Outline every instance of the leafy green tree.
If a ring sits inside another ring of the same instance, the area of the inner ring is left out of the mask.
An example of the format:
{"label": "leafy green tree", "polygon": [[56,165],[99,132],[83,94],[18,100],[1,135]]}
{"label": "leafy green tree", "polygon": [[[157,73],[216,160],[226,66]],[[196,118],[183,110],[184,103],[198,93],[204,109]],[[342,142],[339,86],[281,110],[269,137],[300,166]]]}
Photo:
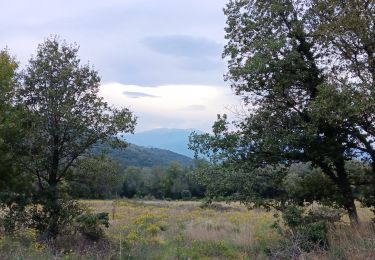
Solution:
{"label": "leafy green tree", "polygon": [[11,180],[14,173],[13,161],[16,157],[12,148],[12,146],[16,143],[19,136],[17,135],[20,125],[16,125],[19,121],[16,121],[17,117],[16,110],[12,104],[12,100],[14,97],[14,88],[16,72],[18,65],[14,59],[10,55],[7,50],[2,50],[0,53],[0,152],[0,186],[2,191]]}
{"label": "leafy green tree", "polygon": [[23,170],[20,165],[25,155],[23,148],[23,138],[25,134],[24,118],[23,110],[14,104],[15,87],[18,82],[17,77],[17,63],[7,50],[2,50],[0,53],[0,205],[3,215],[2,223],[4,228],[7,232],[12,232],[17,226],[25,224],[25,218],[24,209],[27,204],[32,187],[31,185],[33,180]]}
{"label": "leafy green tree", "polygon": [[122,182],[121,169],[116,162],[102,156],[92,156],[78,161],[76,166],[73,170],[71,175],[67,178],[70,190],[69,194],[76,198],[106,199],[116,197],[120,193]]}
{"label": "leafy green tree", "polygon": [[203,187],[198,184],[196,179],[192,175],[192,169],[184,167],[175,162],[171,162],[168,166],[164,167],[143,168],[133,167],[129,167],[125,169],[123,177],[123,185],[121,195],[130,198],[136,196],[140,197],[151,196],[160,199],[168,198],[173,199],[181,199],[183,194],[187,194],[189,192],[191,196],[198,197],[204,197]]}
{"label": "leafy green tree", "polygon": [[166,197],[168,197],[174,199],[180,199],[181,197],[181,192],[184,190],[188,189],[188,184],[184,170],[178,163],[171,163],[165,170],[165,175],[164,173],[162,180],[161,178],[162,185],[162,189]]}
{"label": "leafy green tree", "polygon": [[129,167],[125,170],[124,175],[124,179],[122,188],[121,195],[122,196],[129,198],[133,198],[135,194],[139,194],[140,195],[141,190],[144,185],[144,182],[142,176],[142,170],[141,168],[133,167]]}
{"label": "leafy green tree", "polygon": [[[374,168],[373,148],[374,106],[374,65],[373,61],[375,45],[374,30],[374,5],[366,1],[354,1],[348,5],[341,1],[296,1],[292,0],[274,1],[231,0],[224,11],[227,17],[226,37],[228,41],[223,54],[228,60],[228,72],[225,77],[235,92],[243,99],[244,111],[238,115],[240,119],[233,123],[237,130],[231,131],[226,116],[219,117],[213,128],[214,135],[196,135],[191,137],[191,147],[197,152],[206,152],[216,164],[232,172],[243,172],[257,180],[259,169],[265,169],[271,165],[283,165],[287,167],[294,163],[311,163],[326,175],[342,196],[334,202],[346,209],[353,224],[358,221],[354,193],[346,164],[351,159],[370,157]],[[246,199],[253,200],[259,198],[260,194],[251,185]],[[282,197],[275,195],[274,199],[280,201]],[[275,180],[281,175],[275,174]]]}
{"label": "leafy green tree", "polygon": [[125,146],[116,134],[134,131],[135,119],[127,108],[117,109],[110,106],[98,95],[100,80],[97,72],[88,65],[80,65],[80,60],[77,55],[79,48],[75,45],[70,45],[56,37],[52,37],[39,45],[35,56],[31,58],[23,76],[23,84],[18,88],[19,102],[23,104],[27,111],[31,126],[28,137],[29,159],[25,165],[28,171],[36,177],[39,191],[34,202],[43,205],[42,216],[50,220],[44,225],[39,227],[47,237],[55,237],[61,229],[60,223],[64,223],[62,203],[64,194],[61,183],[66,179],[78,159],[90,153],[90,149],[97,144],[107,142],[116,147]]}

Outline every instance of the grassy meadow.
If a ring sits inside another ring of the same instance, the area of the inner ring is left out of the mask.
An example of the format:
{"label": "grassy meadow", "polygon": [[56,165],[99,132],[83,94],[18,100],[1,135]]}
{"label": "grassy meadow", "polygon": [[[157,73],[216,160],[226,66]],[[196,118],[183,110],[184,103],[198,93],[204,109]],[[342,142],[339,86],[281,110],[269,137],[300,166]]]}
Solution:
{"label": "grassy meadow", "polygon": [[[110,226],[105,231],[105,238],[96,242],[89,241],[78,235],[68,238],[60,237],[51,244],[41,244],[36,242],[36,231],[28,229],[18,233],[14,238],[4,237],[0,238],[0,259],[271,259],[286,259],[276,251],[282,247],[284,235],[272,226],[275,222],[274,212],[269,212],[262,210],[248,210],[245,206],[238,204],[215,203],[208,207],[202,207],[202,202],[178,201],[106,200],[86,200],[81,202],[93,212],[109,212]],[[375,233],[373,227],[370,223],[371,215],[369,210],[361,208],[359,213],[363,224],[355,229],[348,227],[345,217],[342,223],[330,229],[329,235],[330,251],[314,251],[300,255],[297,259],[375,259]]]}

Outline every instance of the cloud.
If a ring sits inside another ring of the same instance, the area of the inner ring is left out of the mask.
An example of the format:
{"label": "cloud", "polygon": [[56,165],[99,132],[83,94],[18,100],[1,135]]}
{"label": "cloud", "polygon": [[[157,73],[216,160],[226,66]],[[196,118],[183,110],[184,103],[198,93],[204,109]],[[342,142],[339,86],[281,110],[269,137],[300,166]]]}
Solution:
{"label": "cloud", "polygon": [[149,37],[144,39],[145,44],[154,51],[162,54],[167,55],[178,57],[194,58],[211,57],[219,57],[223,46],[212,40],[206,38],[186,35],[168,35],[170,36],[165,36]]}
{"label": "cloud", "polygon": [[202,111],[206,109],[207,108],[203,105],[192,105],[185,107],[180,109],[180,110],[197,111]]}
{"label": "cloud", "polygon": [[124,95],[129,97],[132,98],[145,98],[143,97],[157,98],[158,96],[145,93],[141,92],[124,91],[123,93]]}
{"label": "cloud", "polygon": [[222,9],[228,0],[191,0],[187,1],[165,0],[110,0],[106,1],[98,0],[75,0],[58,1],[38,0],[32,1],[15,0],[3,2],[0,19],[0,49],[8,45],[12,54],[16,55],[22,66],[26,64],[31,54],[35,53],[37,45],[50,35],[58,35],[70,42],[77,42],[80,46],[79,56],[83,62],[90,61],[98,71],[104,83],[115,82],[121,82],[128,85],[148,86],[175,85],[219,85],[224,86],[223,75],[225,68],[225,62],[221,60],[222,47],[225,43],[224,35],[225,19]]}
{"label": "cloud", "polygon": [[[101,85],[99,94],[109,103],[117,107],[128,107],[138,117],[138,121],[136,131],[142,131],[157,128],[191,128],[209,131],[218,114],[226,113],[231,114],[226,107],[234,107],[240,104],[239,98],[233,94],[229,87],[202,85],[163,85],[155,87],[150,87],[131,85],[127,85],[116,83]],[[159,98],[150,98],[146,99],[130,97],[122,93],[141,93],[144,95],[156,96]]]}

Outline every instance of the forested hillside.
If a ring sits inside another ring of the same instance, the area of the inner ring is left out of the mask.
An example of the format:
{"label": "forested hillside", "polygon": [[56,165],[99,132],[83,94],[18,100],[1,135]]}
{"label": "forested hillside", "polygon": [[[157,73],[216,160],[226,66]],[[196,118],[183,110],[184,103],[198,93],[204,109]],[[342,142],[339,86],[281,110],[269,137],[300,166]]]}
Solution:
{"label": "forested hillside", "polygon": [[148,130],[150,131],[137,132],[133,134],[126,135],[126,140],[131,143],[133,143],[140,146],[164,149],[172,151],[176,153],[184,155],[193,158],[193,151],[188,149],[189,136],[193,132],[201,133],[202,132],[194,129],[179,129],[157,128],[159,129]]}
{"label": "forested hillside", "polygon": [[130,166],[141,167],[145,167],[166,166],[172,162],[176,162],[183,166],[192,166],[193,162],[193,159],[183,155],[163,149],[155,148],[149,148],[138,146],[133,144],[129,144],[127,148],[122,150],[118,149],[112,149],[108,151],[108,156],[114,159],[119,162],[122,166],[126,167]]}

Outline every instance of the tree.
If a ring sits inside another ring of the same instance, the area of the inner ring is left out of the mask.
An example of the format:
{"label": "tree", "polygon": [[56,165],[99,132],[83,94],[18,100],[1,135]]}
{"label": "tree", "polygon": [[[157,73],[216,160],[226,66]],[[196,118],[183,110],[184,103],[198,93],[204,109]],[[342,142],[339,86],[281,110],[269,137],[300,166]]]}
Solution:
{"label": "tree", "polygon": [[3,190],[12,176],[13,169],[12,162],[15,156],[14,155],[11,147],[19,136],[16,136],[17,126],[17,122],[13,122],[16,117],[16,112],[11,101],[13,97],[14,83],[16,71],[18,65],[14,59],[10,55],[7,50],[2,50],[0,53],[0,152],[0,186]]}
{"label": "tree", "polygon": [[116,162],[102,156],[90,156],[90,157],[79,160],[68,179],[70,191],[69,194],[76,198],[106,199],[116,197],[119,193],[121,189],[122,179],[120,167]]}
{"label": "tree", "polygon": [[245,112],[239,115],[241,119],[233,123],[238,130],[230,131],[226,117],[219,117],[213,128],[214,135],[193,136],[191,146],[198,152],[209,151],[217,164],[250,174],[253,178],[259,176],[257,169],[263,169],[272,165],[283,165],[287,167],[295,163],[310,163],[321,170],[331,181],[341,195],[336,201],[339,206],[346,209],[353,224],[359,220],[354,202],[355,196],[346,166],[348,160],[370,157],[374,168],[375,161],[373,156],[374,142],[373,135],[374,119],[374,65],[373,60],[375,47],[374,28],[374,4],[369,1],[353,1],[349,6],[340,1],[305,1],[291,0],[275,1],[231,0],[224,11],[227,17],[226,37],[228,41],[223,54],[228,60],[228,72],[225,77],[237,95],[242,97]]}
{"label": "tree", "polygon": [[181,191],[184,190],[188,189],[188,183],[186,177],[186,173],[182,167],[177,163],[176,162],[172,162],[166,167],[164,176],[161,180],[161,182],[162,190],[166,197],[174,199],[178,199],[181,198]]}
{"label": "tree", "polygon": [[35,57],[31,58],[23,76],[23,84],[18,88],[19,102],[23,104],[28,114],[31,129],[27,138],[28,142],[29,159],[25,165],[28,171],[36,177],[39,191],[34,202],[43,205],[43,211],[37,213],[50,220],[39,228],[46,232],[46,237],[55,237],[60,231],[59,222],[61,222],[63,192],[61,183],[65,180],[79,158],[89,154],[92,147],[100,143],[107,142],[114,146],[123,147],[124,145],[116,134],[134,131],[135,119],[132,114],[127,108],[119,109],[111,107],[98,95],[100,80],[97,72],[88,65],[81,65],[78,56],[78,48],[75,44],[70,45],[56,37],[52,37],[39,45]]}
{"label": "tree", "polygon": [[21,108],[14,104],[15,87],[17,83],[17,70],[18,64],[13,57],[12,58],[7,49],[0,51],[0,207],[3,213],[7,213],[3,217],[2,223],[6,231],[11,232],[16,228],[16,225],[24,223],[24,220],[19,218],[23,216],[22,212],[27,202],[30,193],[32,189],[32,178],[26,175],[20,166],[20,164],[25,155],[22,148],[23,138],[25,134],[24,121],[24,114]]}

